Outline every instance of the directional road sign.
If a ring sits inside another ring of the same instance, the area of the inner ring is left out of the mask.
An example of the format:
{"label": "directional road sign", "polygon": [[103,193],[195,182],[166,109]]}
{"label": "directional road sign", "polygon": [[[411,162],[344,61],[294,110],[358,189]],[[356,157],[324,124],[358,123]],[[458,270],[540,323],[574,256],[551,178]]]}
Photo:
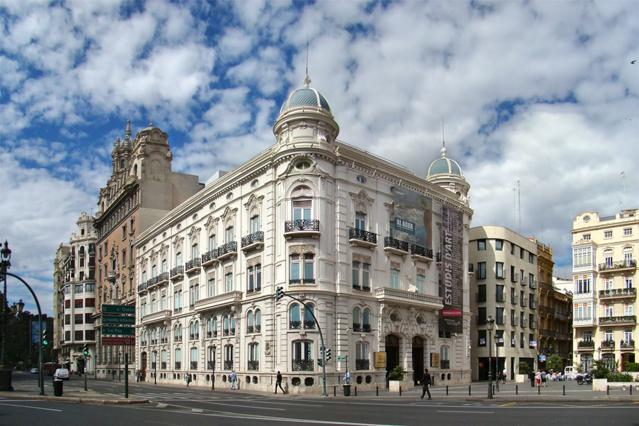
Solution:
{"label": "directional road sign", "polygon": [[135,316],[123,316],[107,315],[103,315],[102,319],[102,323],[105,325],[109,324],[110,325],[135,325]]}
{"label": "directional road sign", "polygon": [[131,327],[119,327],[107,326],[103,326],[102,329],[102,334],[105,335],[113,335],[128,336],[132,336],[134,335],[134,331],[135,329]]}
{"label": "directional road sign", "polygon": [[135,306],[121,305],[114,305],[102,304],[102,312],[106,314],[135,314]]}

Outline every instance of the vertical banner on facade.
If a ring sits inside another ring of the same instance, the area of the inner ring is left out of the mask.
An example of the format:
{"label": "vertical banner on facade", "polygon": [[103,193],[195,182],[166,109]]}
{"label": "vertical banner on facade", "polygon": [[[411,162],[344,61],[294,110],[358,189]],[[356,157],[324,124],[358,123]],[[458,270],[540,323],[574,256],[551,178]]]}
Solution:
{"label": "vertical banner on facade", "polygon": [[463,215],[461,211],[443,206],[442,211],[441,242],[441,268],[440,293],[443,298],[443,308],[440,313],[440,333],[462,333],[463,329],[463,278],[465,269],[463,263]]}

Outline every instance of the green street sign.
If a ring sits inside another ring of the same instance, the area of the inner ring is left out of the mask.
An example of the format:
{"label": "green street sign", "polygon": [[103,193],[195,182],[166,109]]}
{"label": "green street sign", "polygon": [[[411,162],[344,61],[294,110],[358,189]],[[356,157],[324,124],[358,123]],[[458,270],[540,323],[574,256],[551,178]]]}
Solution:
{"label": "green street sign", "polygon": [[338,355],[336,359],[338,360],[336,361],[344,361],[348,358],[347,357],[346,355]]}
{"label": "green street sign", "polygon": [[131,316],[122,316],[104,315],[101,322],[105,325],[135,325],[135,317]]}
{"label": "green street sign", "polygon": [[102,307],[102,312],[106,314],[135,314],[135,306],[121,305],[111,305],[103,304]]}
{"label": "green street sign", "polygon": [[134,335],[134,331],[135,329],[131,327],[114,327],[104,326],[106,327],[102,327],[102,334],[105,335],[115,335],[130,336]]}

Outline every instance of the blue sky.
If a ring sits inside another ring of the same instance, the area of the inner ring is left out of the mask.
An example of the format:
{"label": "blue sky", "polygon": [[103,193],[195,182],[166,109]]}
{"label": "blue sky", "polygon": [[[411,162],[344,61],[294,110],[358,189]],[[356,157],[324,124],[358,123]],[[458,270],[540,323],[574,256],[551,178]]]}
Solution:
{"label": "blue sky", "polygon": [[[152,122],[169,133],[175,170],[197,174],[203,182],[218,169],[231,169],[273,143],[272,126],[285,96],[303,81],[308,40],[311,83],[327,97],[341,129],[340,139],[405,165],[422,176],[431,160],[438,157],[443,119],[449,154],[460,162],[470,185],[474,225],[495,224],[518,228],[513,222],[513,185],[521,180],[522,232],[552,245],[561,276],[569,272],[571,221],[575,214],[592,208],[608,216],[623,207],[638,207],[637,164],[639,65],[629,63],[639,57],[639,14],[636,1],[360,1],[242,1],[0,0],[0,239],[8,239],[14,252],[12,271],[22,275],[35,285],[47,312],[51,312],[52,258],[59,243],[67,241],[80,211],[95,212],[98,189],[110,175],[110,147],[130,117],[135,131]],[[26,293],[11,285],[9,298],[26,297]],[[620,176],[623,170],[626,176],[626,192]]]}

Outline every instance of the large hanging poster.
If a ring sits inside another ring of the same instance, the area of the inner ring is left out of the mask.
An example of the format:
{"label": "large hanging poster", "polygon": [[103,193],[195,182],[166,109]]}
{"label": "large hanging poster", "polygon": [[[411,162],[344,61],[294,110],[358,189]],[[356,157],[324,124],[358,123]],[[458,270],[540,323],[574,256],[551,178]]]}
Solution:
{"label": "large hanging poster", "polygon": [[443,308],[440,312],[440,334],[463,333],[463,276],[465,269],[463,263],[463,215],[461,211],[443,205],[442,212],[441,241],[441,267],[440,294],[443,298]]}
{"label": "large hanging poster", "polygon": [[393,198],[393,207],[391,213],[391,219],[390,228],[392,237],[410,244],[415,244],[425,249],[432,249],[432,199],[409,189],[394,187],[392,188]]}

